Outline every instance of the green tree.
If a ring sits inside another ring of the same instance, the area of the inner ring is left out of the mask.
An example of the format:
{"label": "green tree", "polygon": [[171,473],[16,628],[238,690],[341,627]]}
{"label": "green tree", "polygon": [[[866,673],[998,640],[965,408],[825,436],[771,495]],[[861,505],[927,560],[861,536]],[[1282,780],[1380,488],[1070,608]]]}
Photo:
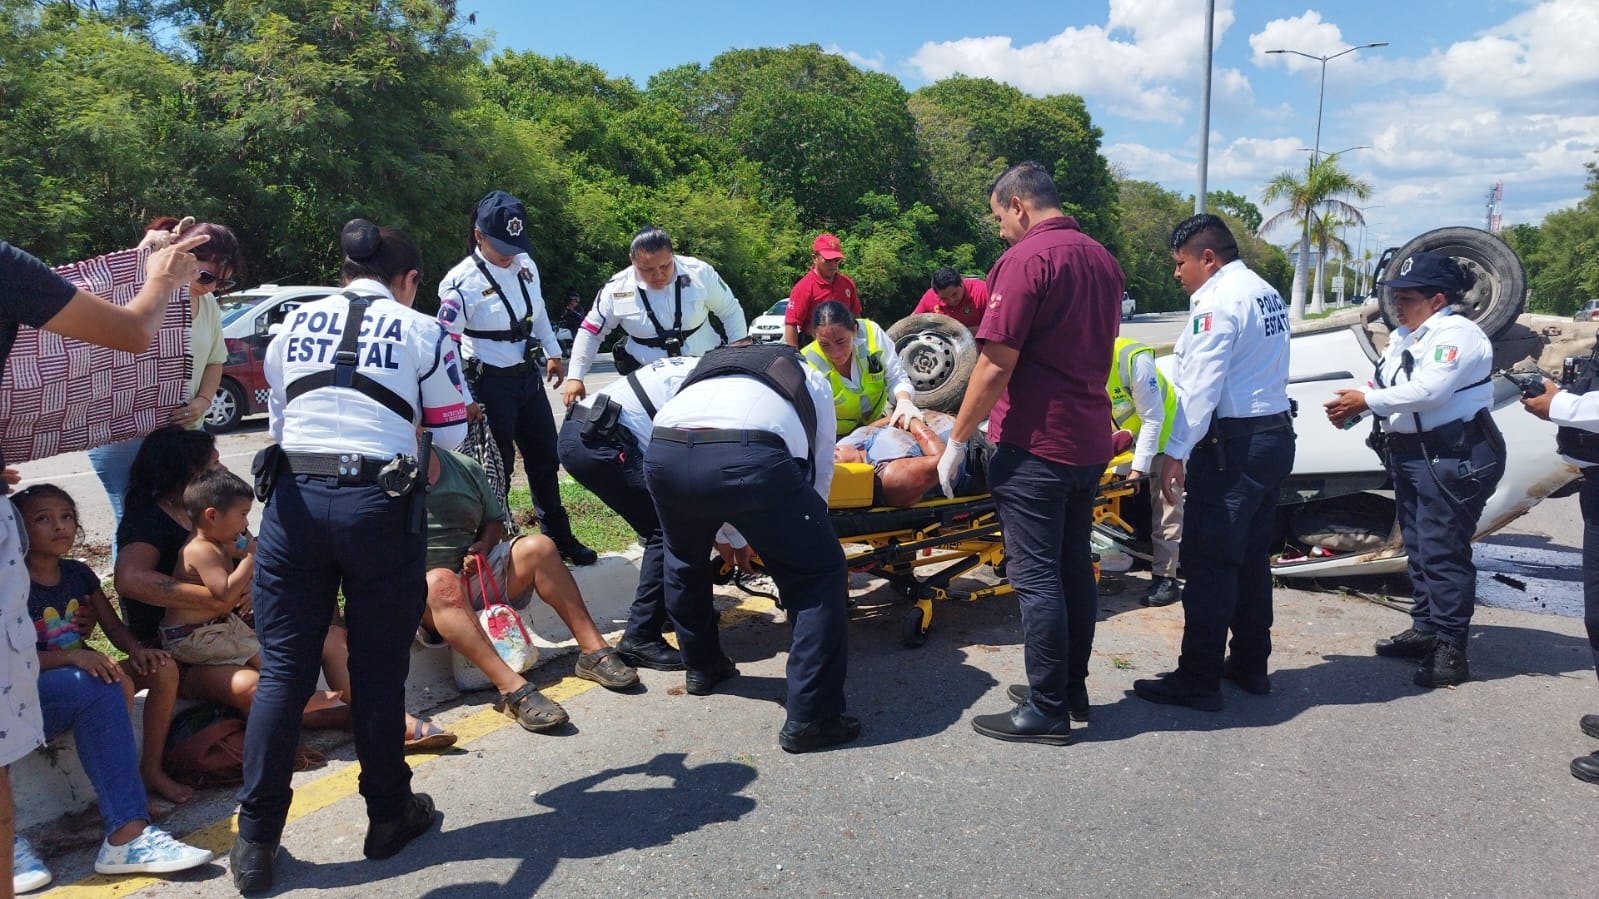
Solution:
{"label": "green tree", "polygon": [[[1339,168],[1336,153],[1310,163],[1302,177],[1291,170],[1276,175],[1263,191],[1263,202],[1268,204],[1287,200],[1288,208],[1266,220],[1259,230],[1263,234],[1287,223],[1295,224],[1301,231],[1300,245],[1294,268],[1290,318],[1302,319],[1306,313],[1304,285],[1310,250],[1312,220],[1322,208],[1354,223],[1364,222],[1360,210],[1343,199],[1349,197],[1364,199],[1372,193],[1370,185]],[[1318,258],[1315,296],[1311,311],[1316,314],[1322,311],[1322,296],[1320,288],[1322,260]]]}
{"label": "green tree", "polygon": [[1512,226],[1502,235],[1522,260],[1527,271],[1533,310],[1568,316],[1588,298],[1599,297],[1599,163],[1591,161],[1585,165],[1588,173],[1586,184],[1587,195],[1573,207],[1550,213],[1539,226],[1524,224]]}
{"label": "green tree", "polygon": [[1240,224],[1250,233],[1258,232],[1264,218],[1256,205],[1244,196],[1231,191],[1209,191],[1208,196],[1208,207],[1214,212],[1220,214],[1224,213],[1230,216]]}
{"label": "green tree", "polygon": [[1128,292],[1137,300],[1139,311],[1167,311],[1187,308],[1187,298],[1174,277],[1170,238],[1173,228],[1192,213],[1192,202],[1182,195],[1165,189],[1152,182],[1125,179],[1118,182],[1122,245],[1117,257],[1126,276]]}

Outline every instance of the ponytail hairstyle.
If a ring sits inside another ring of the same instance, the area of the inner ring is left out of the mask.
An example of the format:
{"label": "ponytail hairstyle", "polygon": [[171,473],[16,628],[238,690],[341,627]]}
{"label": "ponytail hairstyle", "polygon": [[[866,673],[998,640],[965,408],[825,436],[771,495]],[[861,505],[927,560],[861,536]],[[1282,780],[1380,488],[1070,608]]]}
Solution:
{"label": "ponytail hairstyle", "polygon": [[814,312],[812,322],[812,335],[816,334],[822,327],[830,325],[842,325],[852,332],[857,330],[856,320],[849,308],[841,302],[834,300],[830,300],[820,304]]}
{"label": "ponytail hairstyle", "polygon": [[414,241],[404,232],[396,229],[382,228],[365,219],[353,219],[345,225],[341,234],[341,245],[345,258],[341,272],[344,284],[364,277],[377,280],[389,286],[410,271],[416,271],[422,278],[422,258]]}

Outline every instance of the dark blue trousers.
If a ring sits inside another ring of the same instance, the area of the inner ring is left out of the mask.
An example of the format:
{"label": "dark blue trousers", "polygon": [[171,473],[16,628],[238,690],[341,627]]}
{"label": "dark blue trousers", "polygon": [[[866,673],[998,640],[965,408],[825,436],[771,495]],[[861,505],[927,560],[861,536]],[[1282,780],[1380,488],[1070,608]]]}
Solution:
{"label": "dark blue trousers", "polygon": [[[1481,439],[1468,448],[1428,447],[1439,454],[1430,461],[1419,451],[1393,451],[1390,458],[1399,526],[1407,557],[1408,572],[1413,588],[1412,626],[1418,631],[1437,634],[1439,638],[1464,648],[1474,608],[1477,576],[1470,545],[1483,509],[1502,476],[1503,466],[1492,445]],[[1474,478],[1461,476],[1463,465],[1479,472]]]}
{"label": "dark blue trousers", "polygon": [[1597,671],[1599,671],[1599,467],[1591,467],[1584,470],[1585,479],[1580,490],[1580,506],[1584,524],[1583,552],[1584,620]]}
{"label": "dark blue trousers", "polygon": [[792,640],[787,668],[787,712],[789,721],[805,723],[832,718],[845,710],[844,684],[847,664],[847,575],[842,548],[828,518],[826,504],[815,491],[800,462],[782,448],[759,444],[708,444],[692,446],[652,439],[646,458],[646,476],[664,531],[666,605],[675,625],[684,662],[690,670],[714,671],[722,657],[708,565],[716,532],[724,521],[736,526],[759,555],[780,591],[792,628]]}
{"label": "dark blue trousers", "polygon": [[1201,689],[1219,690],[1229,631],[1233,632],[1230,647],[1236,669],[1247,674],[1265,673],[1271,649],[1270,629],[1273,619],[1270,561],[1280,486],[1293,467],[1295,434],[1289,428],[1225,438],[1222,450],[1205,441],[1195,447],[1186,465],[1183,532],[1179,552],[1186,578],[1182,596],[1185,623],[1177,674]]}
{"label": "dark blue trousers", "polygon": [[636,533],[644,550],[636,594],[623,638],[636,642],[660,642],[666,616],[664,580],[664,540],[659,518],[645,482],[643,463],[635,444],[621,441],[586,443],[579,437],[583,423],[567,419],[559,432],[558,446],[560,462],[571,476],[624,519]]}
{"label": "dark blue trousers", "polygon": [[391,498],[375,485],[340,486],[331,478],[283,475],[265,508],[258,543],[253,599],[263,667],[245,733],[244,781],[240,791],[239,835],[253,842],[278,842],[292,797],[291,778],[303,710],[317,682],[323,644],[341,586],[345,597],[355,745],[360,765],[359,788],[373,821],[399,816],[410,796],[411,771],[403,757],[405,693],[410,647],[425,605],[425,535],[406,533],[410,497]]}
{"label": "dark blue trousers", "polygon": [[540,529],[560,545],[573,539],[570,523],[559,493],[559,464],[556,433],[552,409],[538,370],[530,366],[522,373],[504,376],[486,373],[472,382],[473,398],[483,406],[490,430],[509,476],[514,467],[515,451],[520,448]]}
{"label": "dark blue trousers", "polygon": [[1043,459],[1014,445],[1000,443],[989,462],[987,476],[1004,532],[1007,574],[1019,599],[1024,637],[1024,657],[1033,704],[1040,714],[1053,718],[1065,718],[1067,685],[1086,681],[1097,617],[1097,595],[1090,545],[1094,497],[1105,465],[1074,466]]}

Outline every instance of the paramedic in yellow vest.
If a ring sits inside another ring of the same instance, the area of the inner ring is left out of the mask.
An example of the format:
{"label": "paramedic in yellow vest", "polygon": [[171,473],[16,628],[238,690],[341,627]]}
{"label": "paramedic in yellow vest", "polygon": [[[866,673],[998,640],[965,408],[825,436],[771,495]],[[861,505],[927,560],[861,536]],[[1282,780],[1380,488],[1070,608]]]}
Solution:
{"label": "paramedic in yellow vest", "polygon": [[[1118,337],[1114,346],[1114,358],[1106,388],[1111,401],[1114,430],[1127,429],[1136,435],[1130,478],[1160,471],[1164,451],[1176,414],[1177,403],[1175,391],[1157,367],[1153,349],[1129,338]],[[1140,601],[1145,606],[1166,606],[1180,598],[1181,591],[1176,579],[1182,520],[1182,500],[1166,501],[1160,489],[1148,490],[1151,506],[1151,535],[1153,550],[1151,589]]]}
{"label": "paramedic in yellow vest", "polygon": [[866,319],[857,319],[845,305],[837,301],[827,301],[818,306],[813,316],[812,329],[815,339],[801,351],[808,365],[829,378],[838,432],[844,434],[891,414],[890,426],[908,426],[912,421],[923,417],[913,401],[914,387],[901,365],[893,343],[880,326]]}

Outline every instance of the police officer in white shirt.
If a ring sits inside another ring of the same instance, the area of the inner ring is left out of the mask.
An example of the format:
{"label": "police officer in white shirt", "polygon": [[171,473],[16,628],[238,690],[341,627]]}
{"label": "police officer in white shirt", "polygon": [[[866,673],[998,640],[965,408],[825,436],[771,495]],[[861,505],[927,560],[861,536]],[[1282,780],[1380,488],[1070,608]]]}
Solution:
{"label": "police officer in white shirt", "polygon": [[[1584,524],[1583,543],[1583,574],[1585,625],[1596,667],[1599,671],[1599,389],[1599,345],[1563,389],[1546,380],[1543,395],[1523,399],[1523,406],[1532,414],[1557,423],[1557,450],[1566,461],[1582,469],[1583,479],[1580,489],[1580,508]],[[1599,751],[1573,759],[1569,768],[1573,776],[1589,783],[1599,784]],[[1599,739],[1599,714],[1586,714],[1579,720],[1580,730],[1589,737]]]}
{"label": "police officer in white shirt", "polygon": [[467,414],[454,346],[434,320],[410,309],[422,276],[421,254],[407,235],[357,218],[343,230],[345,292],[297,308],[265,356],[271,432],[276,441],[256,458],[257,495],[265,501],[252,597],[263,665],[246,729],[238,833],[230,856],[233,880],[242,893],[271,889],[273,863],[292,797],[291,780],[303,709],[317,683],[322,645],[342,590],[349,630],[355,743],[369,822],[363,851],[368,858],[388,858],[432,825],[432,799],[411,791],[411,771],[403,759],[404,692],[410,645],[426,604],[425,552],[419,472],[427,469],[418,441],[418,426],[430,429],[437,445],[453,448],[464,438]]}
{"label": "police officer in white shirt", "polygon": [[[540,529],[553,540],[562,556],[576,565],[591,565],[598,555],[575,538],[559,494],[556,437],[553,413],[540,377],[547,377],[552,388],[564,378],[562,353],[545,309],[537,267],[532,259],[527,210],[518,199],[502,191],[492,191],[479,202],[474,212],[470,254],[447,273],[439,285],[439,323],[460,342],[473,398],[485,407],[489,427],[507,470],[513,469],[516,449],[520,448]],[[537,361],[541,352],[544,358],[542,372]]]}
{"label": "police officer in white shirt", "polygon": [[1236,242],[1226,224],[1215,215],[1198,214],[1179,223],[1171,238],[1177,280],[1191,298],[1191,320],[1176,344],[1171,383],[1178,396],[1178,414],[1168,440],[1159,480],[1167,502],[1183,501],[1185,522],[1179,550],[1187,577],[1182,593],[1184,632],[1177,670],[1161,678],[1134,681],[1135,694],[1146,700],[1218,712],[1224,705],[1220,684],[1224,676],[1252,694],[1271,691],[1267,671],[1273,615],[1270,560],[1279,486],[1292,469],[1295,439],[1288,394],[1289,330],[1287,309],[1278,292],[1239,260]]}
{"label": "police officer in white shirt", "polygon": [[1379,416],[1414,597],[1411,628],[1376,643],[1377,655],[1421,660],[1413,681],[1423,687],[1453,686],[1470,679],[1465,643],[1474,608],[1476,579],[1471,544],[1480,514],[1504,473],[1504,441],[1492,419],[1491,341],[1474,322],[1454,310],[1475,283],[1475,276],[1447,255],[1418,252],[1398,264],[1397,275],[1378,284],[1391,288],[1398,325],[1376,370],[1375,389],[1342,391],[1325,405],[1329,419],[1340,428],[1368,411]]}
{"label": "police officer in white shirt", "polygon": [[780,591],[793,631],[787,674],[787,720],[777,740],[787,752],[807,752],[849,742],[859,734],[860,721],[844,714],[847,643],[847,575],[842,550],[828,517],[827,504],[836,434],[827,379],[802,363],[796,351],[786,345],[718,348],[705,356],[674,398],[659,409],[645,463],[646,479],[660,515],[665,539],[667,608],[675,624],[686,672],[686,692],[702,696],[739,672],[721,649],[707,561],[716,535],[724,522],[739,530],[762,559]]}
{"label": "police officer in white shirt", "polygon": [[715,315],[729,344],[747,342],[747,328],[742,308],[729,287],[711,265],[693,257],[674,254],[672,241],[665,231],[651,225],[640,230],[631,241],[629,253],[631,265],[615,274],[601,289],[574,337],[569,376],[562,393],[568,405],[587,395],[584,380],[604,338],[620,325],[628,337],[612,349],[619,375],[658,359],[681,356],[700,356],[723,342],[723,336],[708,322],[708,315]]}
{"label": "police officer in white shirt", "polygon": [[639,580],[624,633],[617,645],[618,655],[631,666],[671,671],[684,670],[682,655],[661,636],[666,619],[663,535],[660,520],[645,481],[643,464],[657,411],[669,401],[695,369],[698,357],[682,357],[656,360],[569,407],[557,442],[563,467],[577,481],[618,514],[634,529],[644,550],[640,566]]}

